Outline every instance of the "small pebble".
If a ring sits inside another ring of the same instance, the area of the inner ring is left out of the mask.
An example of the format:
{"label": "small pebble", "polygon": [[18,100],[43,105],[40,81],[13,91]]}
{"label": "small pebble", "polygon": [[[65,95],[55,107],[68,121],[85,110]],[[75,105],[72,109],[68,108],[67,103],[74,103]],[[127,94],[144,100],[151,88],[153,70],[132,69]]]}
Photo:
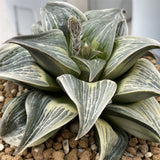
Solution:
{"label": "small pebble", "polygon": [[0,151],[3,151],[4,147],[4,145],[2,144],[0,144]]}
{"label": "small pebble", "polygon": [[69,142],[67,138],[65,141],[64,139],[62,143],[63,145],[63,149],[65,154],[68,154],[69,152]]}
{"label": "small pebble", "polygon": [[152,152],[148,152],[145,154],[145,158],[149,158],[152,157],[153,153]]}
{"label": "small pebble", "polygon": [[5,99],[4,96],[0,96],[0,102],[4,102]]}

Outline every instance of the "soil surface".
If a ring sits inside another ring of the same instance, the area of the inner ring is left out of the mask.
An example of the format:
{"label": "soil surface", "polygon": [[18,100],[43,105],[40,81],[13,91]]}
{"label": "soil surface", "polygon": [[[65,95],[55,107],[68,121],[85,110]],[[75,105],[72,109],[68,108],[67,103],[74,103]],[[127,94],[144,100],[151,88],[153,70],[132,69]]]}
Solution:
{"label": "soil surface", "polygon": [[[99,158],[98,148],[94,136],[94,131],[92,130],[86,135],[79,140],[75,142],[75,137],[78,131],[78,120],[75,120],[70,123],[62,128],[57,135],[50,138],[42,144],[31,148],[26,149],[23,153],[19,155],[13,156],[14,150],[15,152],[16,147],[10,145],[5,143],[1,138],[0,141],[0,160],[98,160]],[[122,160],[160,160],[160,143],[155,143],[146,141],[135,137],[129,134],[129,141],[128,146],[121,159]],[[3,105],[14,97],[20,95],[28,90],[23,87],[9,81],[4,80],[0,80],[0,110],[2,109]],[[160,72],[160,66],[156,65],[154,59],[147,57],[156,67]],[[159,102],[160,102],[160,97],[156,97]],[[0,120],[2,116],[2,112],[0,112]]]}

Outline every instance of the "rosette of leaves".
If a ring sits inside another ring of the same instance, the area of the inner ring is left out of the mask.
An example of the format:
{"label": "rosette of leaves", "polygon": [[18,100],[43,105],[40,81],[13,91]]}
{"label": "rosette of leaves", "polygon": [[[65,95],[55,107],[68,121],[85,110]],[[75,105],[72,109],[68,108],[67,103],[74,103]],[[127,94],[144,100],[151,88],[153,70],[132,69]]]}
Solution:
{"label": "rosette of leaves", "polygon": [[15,37],[7,41],[7,44],[2,47],[0,51],[0,78],[10,80],[29,88],[29,91],[13,99],[3,107],[3,115],[0,125],[0,134],[4,141],[18,147],[15,154],[21,152],[28,147],[37,145],[43,142],[59,130],[63,126],[77,116],[79,117],[79,130],[76,139],[80,138],[89,132],[93,126],[97,132],[96,133],[99,143],[100,160],[119,160],[128,142],[126,132],[128,132],[140,138],[157,142],[160,142],[160,105],[153,96],[160,95],[160,74],[151,62],[146,59],[142,58],[150,49],[160,48],[160,43],[152,39],[127,35],[127,26],[123,10],[119,9],[114,9],[94,10],[83,13],[72,5],[62,2],[51,2],[41,9],[41,21],[32,26],[33,35],[28,35]]}

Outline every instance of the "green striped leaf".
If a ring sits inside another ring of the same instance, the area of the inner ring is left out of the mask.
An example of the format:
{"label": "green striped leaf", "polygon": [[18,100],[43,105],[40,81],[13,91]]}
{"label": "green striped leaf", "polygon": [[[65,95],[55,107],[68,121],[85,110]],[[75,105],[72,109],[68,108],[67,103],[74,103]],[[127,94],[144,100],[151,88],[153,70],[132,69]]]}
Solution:
{"label": "green striped leaf", "polygon": [[71,120],[77,115],[77,111],[75,106],[68,97],[58,95],[53,97],[40,92],[34,91],[29,94],[26,100],[25,104],[27,116],[27,121],[26,125],[25,132],[22,139],[20,144],[17,149],[16,154],[21,152],[28,147],[37,144],[44,142],[44,141],[62,126],[69,122]]}
{"label": "green striped leaf", "polygon": [[120,11],[116,14],[112,16],[107,17],[107,18],[102,16],[95,18],[90,19],[82,24],[82,39],[85,43],[86,41],[90,47],[94,50],[98,50],[104,52],[102,56],[101,54],[99,55],[103,58],[108,60],[110,58],[112,51],[116,34],[117,34],[117,30],[118,26],[124,19],[124,18],[122,15],[121,10],[118,10]]}
{"label": "green striped leaf", "polygon": [[115,17],[121,17],[123,19],[121,23],[119,24],[116,33],[117,31],[117,35],[115,36],[120,36],[127,35],[128,33],[128,28],[124,14],[125,12],[125,10],[121,9],[112,8],[110,9],[94,10],[92,10],[85,12],[85,14],[88,19],[88,20],[97,18],[98,19],[100,18],[111,19]]}
{"label": "green striped leaf", "polygon": [[143,58],[142,58],[140,59],[139,59],[133,68],[125,75],[123,79],[118,82],[118,87],[115,95],[114,100],[120,102],[134,102],[148,98],[152,96],[159,95],[160,93],[160,74],[153,64],[148,60]]}
{"label": "green striped leaf", "polygon": [[91,60],[83,59],[79,57],[72,57],[72,58],[76,63],[80,69],[81,70],[81,74],[79,78],[79,79],[83,79],[82,80],[90,82],[98,80],[103,69],[106,63],[106,61],[102,59],[97,59],[99,58]]}
{"label": "green striped leaf", "polygon": [[15,43],[20,45],[28,50],[34,58],[38,64],[44,68],[44,69],[50,73],[55,76],[57,76],[61,75],[65,73],[73,74],[73,75],[77,76],[80,74],[80,70],[79,69],[75,63],[69,56],[67,43],[62,31],[58,30],[59,29],[54,29],[54,30],[39,34],[36,35],[22,36],[15,37],[7,41],[7,42],[11,43]]}
{"label": "green striped leaf", "polygon": [[102,79],[106,78],[109,79],[114,79],[120,76],[130,69],[136,62],[138,58],[143,57],[141,56],[145,55],[145,52],[151,49],[158,48],[160,48],[160,44],[159,42],[152,39],[140,37],[128,36],[121,36],[123,37],[118,37],[115,41],[115,43],[111,58],[110,59],[108,62],[106,67],[102,76]]}
{"label": "green striped leaf", "polygon": [[48,2],[45,7],[41,9],[41,16],[42,26],[44,31],[48,31],[56,28],[62,30],[64,34],[65,35],[68,42],[69,42],[70,32],[69,34],[68,24],[68,20],[69,18],[74,16],[81,20],[82,22],[87,20],[86,16],[78,9],[74,6],[71,5],[71,4],[63,2]]}
{"label": "green striped leaf", "polygon": [[94,124],[102,112],[113,96],[116,90],[116,83],[112,81],[108,80],[104,80],[96,82],[89,83],[80,80],[71,75],[66,74],[58,77],[57,80],[62,87],[74,103],[75,103],[78,110],[80,123],[79,121],[79,131],[76,139],[78,139],[85,135],[91,128]]}
{"label": "green striped leaf", "polygon": [[109,119],[111,123],[121,128],[135,136],[139,138],[157,142],[160,142],[160,106],[156,99],[153,97],[150,98],[142,101],[140,101],[135,103],[127,104],[120,104],[122,105],[112,104],[108,105],[104,115],[103,116],[105,119],[106,117],[108,121]]}
{"label": "green striped leaf", "polygon": [[107,122],[101,119],[98,119],[95,124],[98,132],[100,147],[100,155],[99,160],[119,160],[121,157],[127,146],[128,142],[128,138],[127,134],[121,131],[117,131],[115,132]]}
{"label": "green striped leaf", "polygon": [[21,47],[17,45],[13,44],[3,46],[0,50],[0,78],[9,80],[14,81],[18,83],[23,84],[34,87],[39,88],[45,90],[54,91],[58,91],[59,89],[59,87],[55,79],[54,79],[46,72],[40,67],[36,64],[34,60],[31,56],[28,51]]}
{"label": "green striped leaf", "polygon": [[2,118],[0,122],[0,135],[6,143],[16,146],[18,146],[19,145],[21,140],[24,133],[26,121],[25,101],[26,98],[28,94],[29,93],[25,93],[13,99],[7,103],[4,107],[3,112],[4,112]]}

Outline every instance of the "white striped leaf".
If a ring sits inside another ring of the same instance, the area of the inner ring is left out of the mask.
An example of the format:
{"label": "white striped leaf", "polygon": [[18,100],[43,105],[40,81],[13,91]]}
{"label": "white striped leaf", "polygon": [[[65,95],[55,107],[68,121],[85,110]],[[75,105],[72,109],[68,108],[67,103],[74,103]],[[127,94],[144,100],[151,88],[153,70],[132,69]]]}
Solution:
{"label": "white striped leaf", "polygon": [[100,149],[100,155],[99,160],[119,160],[121,157],[128,143],[128,137],[126,133],[122,131],[114,131],[110,125],[105,121],[101,119],[98,119],[95,124],[98,132]]}
{"label": "white striped leaf", "polygon": [[101,54],[99,55],[103,58],[108,60],[110,58],[112,51],[116,34],[117,34],[117,27],[119,31],[120,30],[119,25],[123,20],[124,22],[124,18],[122,14],[121,10],[119,10],[118,13],[112,16],[106,17],[108,18],[101,16],[103,17],[99,17],[90,19],[89,20],[84,22],[82,26],[82,39],[85,43],[86,41],[90,47],[94,50],[98,50],[103,52],[102,56]]}
{"label": "white striped leaf", "polygon": [[77,111],[75,106],[71,100],[67,97],[58,95],[53,97],[40,92],[34,91],[29,94],[26,100],[25,104],[27,117],[27,121],[24,135],[18,148],[16,151],[16,154],[21,152],[27,148],[27,147],[35,145],[43,142],[56,131],[62,126],[69,122],[71,120],[77,115]]}
{"label": "white striped leaf", "polygon": [[6,104],[5,105],[3,109],[3,113],[4,111],[2,118],[0,122],[0,135],[6,143],[16,146],[18,146],[19,145],[21,140],[24,133],[26,121],[25,101],[25,100],[27,96],[28,94],[29,93],[25,93],[13,99]]}
{"label": "white striped leaf", "polygon": [[83,79],[82,80],[90,82],[98,80],[103,69],[106,63],[106,61],[102,59],[98,59],[100,58],[90,60],[79,58],[81,57],[72,57],[72,58],[76,63],[80,69],[81,70],[81,74],[79,78],[79,79]]}
{"label": "white striped leaf", "polygon": [[65,38],[63,32],[57,29],[55,29],[44,33],[33,35],[21,36],[15,37],[7,41],[8,42],[18,44],[27,49],[31,54],[38,64],[44,68],[44,69],[50,73],[55,76],[57,76],[61,75],[65,73],[69,73],[74,75],[77,76],[80,74],[80,71],[76,64],[69,56],[68,50],[68,46]]}
{"label": "white striped leaf", "polygon": [[55,79],[53,78],[46,72],[40,67],[39,67],[31,56],[29,52],[23,48],[17,45],[13,44],[8,44],[10,45],[6,45],[0,49],[0,78],[9,80],[14,81],[18,83],[27,85],[45,90],[56,91],[60,90],[59,89],[59,87]]}
{"label": "white striped leaf", "polygon": [[94,124],[102,112],[113,96],[115,92],[117,87],[115,82],[108,80],[104,80],[96,82],[88,83],[84,81],[78,79],[71,75],[67,74],[60,76],[56,79],[62,87],[74,103],[75,103],[78,110],[80,123],[79,121],[79,131],[76,139],[78,139],[85,135],[91,128]]}
{"label": "white striped leaf", "polygon": [[129,104],[120,104],[122,105],[112,104],[108,105],[104,115],[103,116],[103,117],[108,119],[106,120],[110,120],[111,123],[121,128],[135,136],[139,138],[157,142],[160,142],[160,106],[156,99],[153,97],[150,98],[142,101],[141,101]]}
{"label": "white striped leaf", "polygon": [[151,49],[158,48],[160,48],[160,44],[159,42],[152,39],[140,37],[128,36],[121,36],[123,37],[118,37],[115,41],[114,49],[113,50],[112,55],[106,66],[106,67],[102,76],[102,79],[106,78],[109,79],[114,79],[120,76],[130,69],[136,62],[138,58],[143,57],[141,56],[145,55],[145,52]]}
{"label": "white striped leaf", "polygon": [[152,96],[159,95],[160,93],[160,74],[153,64],[148,60],[143,58],[139,59],[133,68],[124,76],[122,80],[118,81],[118,87],[115,95],[114,100],[120,102],[126,102],[126,103],[130,102],[134,102],[148,98]]}
{"label": "white striped leaf", "polygon": [[74,6],[68,3],[62,2],[48,2],[44,8],[42,8],[40,13],[41,15],[42,26],[44,31],[48,31],[54,29],[59,29],[63,31],[65,36],[66,36],[67,41],[69,42],[70,36],[68,26],[68,22],[69,18],[74,16],[81,20],[82,21],[86,21],[87,19],[85,15],[78,9]]}
{"label": "white striped leaf", "polygon": [[117,16],[121,16],[123,19],[123,20],[118,26],[117,31],[117,35],[115,36],[119,36],[128,35],[128,28],[124,14],[125,12],[125,10],[121,9],[112,8],[110,9],[94,10],[92,10],[85,12],[85,14],[88,19],[88,20],[98,18],[103,18],[108,19],[112,18],[111,19]]}

